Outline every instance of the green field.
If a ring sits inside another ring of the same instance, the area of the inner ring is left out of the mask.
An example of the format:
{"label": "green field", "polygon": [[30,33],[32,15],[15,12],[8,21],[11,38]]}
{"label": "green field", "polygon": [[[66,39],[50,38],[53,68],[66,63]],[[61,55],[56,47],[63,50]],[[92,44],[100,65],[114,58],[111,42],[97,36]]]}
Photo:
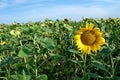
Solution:
{"label": "green field", "polygon": [[[112,18],[104,19],[102,18],[100,19],[84,18],[83,20],[79,21],[73,21],[68,19],[60,20],[55,20],[55,21],[47,19],[41,22],[16,23],[16,22],[13,23],[9,25],[7,24],[0,24],[0,80],[119,80],[120,78],[120,18]],[[75,32],[81,28],[85,27],[86,23],[93,23],[94,27],[98,27],[103,34],[104,40],[105,38],[105,43],[97,53],[92,52],[89,54],[85,54],[78,50],[76,46],[75,45],[73,38],[75,34]]]}

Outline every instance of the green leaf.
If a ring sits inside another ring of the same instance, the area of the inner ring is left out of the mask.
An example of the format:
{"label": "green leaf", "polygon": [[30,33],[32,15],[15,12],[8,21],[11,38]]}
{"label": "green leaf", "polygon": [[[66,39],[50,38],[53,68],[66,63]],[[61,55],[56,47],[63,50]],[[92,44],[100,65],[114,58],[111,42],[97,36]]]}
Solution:
{"label": "green leaf", "polygon": [[0,66],[3,66],[13,61],[14,59],[11,57],[7,57],[6,60],[1,60],[0,62]]}
{"label": "green leaf", "polygon": [[51,33],[52,33],[52,30],[48,28],[44,27],[44,29],[42,26],[41,30],[42,32]]}
{"label": "green leaf", "polygon": [[60,54],[59,54],[50,53],[50,56],[54,58],[54,60],[58,61],[63,58],[62,57]]}
{"label": "green leaf", "polygon": [[76,75],[75,80],[81,80],[83,79],[78,76],[77,77]]}
{"label": "green leaf", "polygon": [[79,52],[79,51],[74,49],[70,49],[67,51],[78,54]]}
{"label": "green leaf", "polygon": [[37,80],[48,80],[48,79],[47,75],[43,74],[39,76],[38,75]]}
{"label": "green leaf", "polygon": [[16,80],[30,80],[31,76],[29,75],[24,76],[20,74],[16,74],[18,75],[11,75],[12,78]]}
{"label": "green leaf", "polygon": [[23,26],[22,31],[23,29],[25,34],[29,34],[33,33],[33,30],[29,27],[24,27]]}
{"label": "green leaf", "polygon": [[41,45],[49,50],[54,50],[55,46],[54,41],[50,38],[44,38],[40,43]]}
{"label": "green leaf", "polygon": [[100,62],[96,60],[94,60],[93,62],[92,60],[92,65],[95,67],[100,69],[104,71],[107,71],[104,65]]}
{"label": "green leaf", "polygon": [[20,80],[20,78],[21,80],[20,75],[11,75],[12,78],[16,80]]}
{"label": "green leaf", "polygon": [[52,39],[48,39],[47,41],[46,39],[45,45],[46,43],[46,48],[50,50],[53,50],[55,46],[53,40]]}
{"label": "green leaf", "polygon": [[115,60],[120,61],[120,56],[117,56],[115,59]]}
{"label": "green leaf", "polygon": [[62,56],[58,54],[56,54],[50,53],[50,56],[55,57],[60,57],[61,59]]}
{"label": "green leaf", "polygon": [[30,80],[31,78],[31,76],[30,75],[26,75],[25,71],[23,70],[22,74],[11,75],[12,78],[16,80]]}
{"label": "green leaf", "polygon": [[97,75],[99,74],[93,73],[87,73],[87,75],[91,78],[101,78],[101,76]]}
{"label": "green leaf", "polygon": [[22,58],[27,57],[28,57],[29,53],[29,50],[25,48],[24,48],[20,50],[18,54],[18,56]]}
{"label": "green leaf", "polygon": [[31,76],[29,75],[24,76],[20,74],[16,74],[18,75],[11,75],[12,78],[16,80],[30,80]]}
{"label": "green leaf", "polygon": [[71,31],[73,29],[72,26],[68,25],[69,24],[64,24],[64,28],[65,28],[69,31]]}
{"label": "green leaf", "polygon": [[23,69],[23,80],[30,80],[31,76],[30,75],[26,75],[25,71]]}
{"label": "green leaf", "polygon": [[110,55],[110,48],[104,47],[106,48],[103,48],[100,52],[100,56],[101,54],[104,58],[105,57]]}
{"label": "green leaf", "polygon": [[70,61],[76,64],[80,64],[78,65],[83,66],[83,61],[79,60],[71,60],[70,58]]}

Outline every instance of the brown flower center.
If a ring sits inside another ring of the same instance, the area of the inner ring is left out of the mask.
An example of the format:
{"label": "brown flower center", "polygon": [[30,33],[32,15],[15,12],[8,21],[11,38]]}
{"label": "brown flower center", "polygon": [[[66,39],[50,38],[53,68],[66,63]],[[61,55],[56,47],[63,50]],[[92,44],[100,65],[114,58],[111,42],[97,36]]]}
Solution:
{"label": "brown flower center", "polygon": [[95,40],[96,42],[96,37],[93,32],[94,31],[87,31],[83,32],[83,34],[81,35],[81,39],[82,43],[86,45],[90,45],[94,44]]}

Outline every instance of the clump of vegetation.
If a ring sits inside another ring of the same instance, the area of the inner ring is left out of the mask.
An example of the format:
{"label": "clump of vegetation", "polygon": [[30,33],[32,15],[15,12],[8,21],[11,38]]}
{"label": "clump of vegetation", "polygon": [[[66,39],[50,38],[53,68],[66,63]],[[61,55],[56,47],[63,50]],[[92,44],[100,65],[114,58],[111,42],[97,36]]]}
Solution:
{"label": "clump of vegetation", "polygon": [[[102,19],[104,18],[99,19],[85,18],[83,20],[79,21],[72,21],[68,19],[61,20],[57,20],[55,21],[46,19],[45,21],[41,22],[16,23],[14,21],[14,23],[10,25],[2,24],[0,26],[0,79],[7,80],[82,80],[80,79],[87,80],[97,80],[101,79],[103,80],[107,79],[116,80],[120,79],[120,26],[120,18],[116,18]],[[94,51],[91,46],[91,52],[90,50],[89,54],[85,54],[75,46],[74,37],[76,35],[76,31],[77,31],[82,28],[85,28],[86,24],[87,23],[92,24],[96,27],[100,29],[100,31],[103,35],[103,37],[105,41],[103,45],[101,45],[101,48],[98,52],[96,48],[94,53]]]}

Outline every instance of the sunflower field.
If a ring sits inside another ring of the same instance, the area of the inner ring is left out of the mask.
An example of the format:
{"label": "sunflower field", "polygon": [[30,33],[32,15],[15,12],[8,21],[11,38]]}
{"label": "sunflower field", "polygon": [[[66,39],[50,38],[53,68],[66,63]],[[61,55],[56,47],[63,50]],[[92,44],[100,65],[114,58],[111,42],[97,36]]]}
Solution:
{"label": "sunflower field", "polygon": [[38,22],[18,23],[14,22],[10,25],[6,24],[0,24],[0,80],[120,80],[120,18],[110,18],[110,17],[107,19],[102,18],[100,19],[84,18],[80,21],[73,21],[69,19],[59,20],[58,19],[53,21],[53,20],[46,19],[43,21]]}

